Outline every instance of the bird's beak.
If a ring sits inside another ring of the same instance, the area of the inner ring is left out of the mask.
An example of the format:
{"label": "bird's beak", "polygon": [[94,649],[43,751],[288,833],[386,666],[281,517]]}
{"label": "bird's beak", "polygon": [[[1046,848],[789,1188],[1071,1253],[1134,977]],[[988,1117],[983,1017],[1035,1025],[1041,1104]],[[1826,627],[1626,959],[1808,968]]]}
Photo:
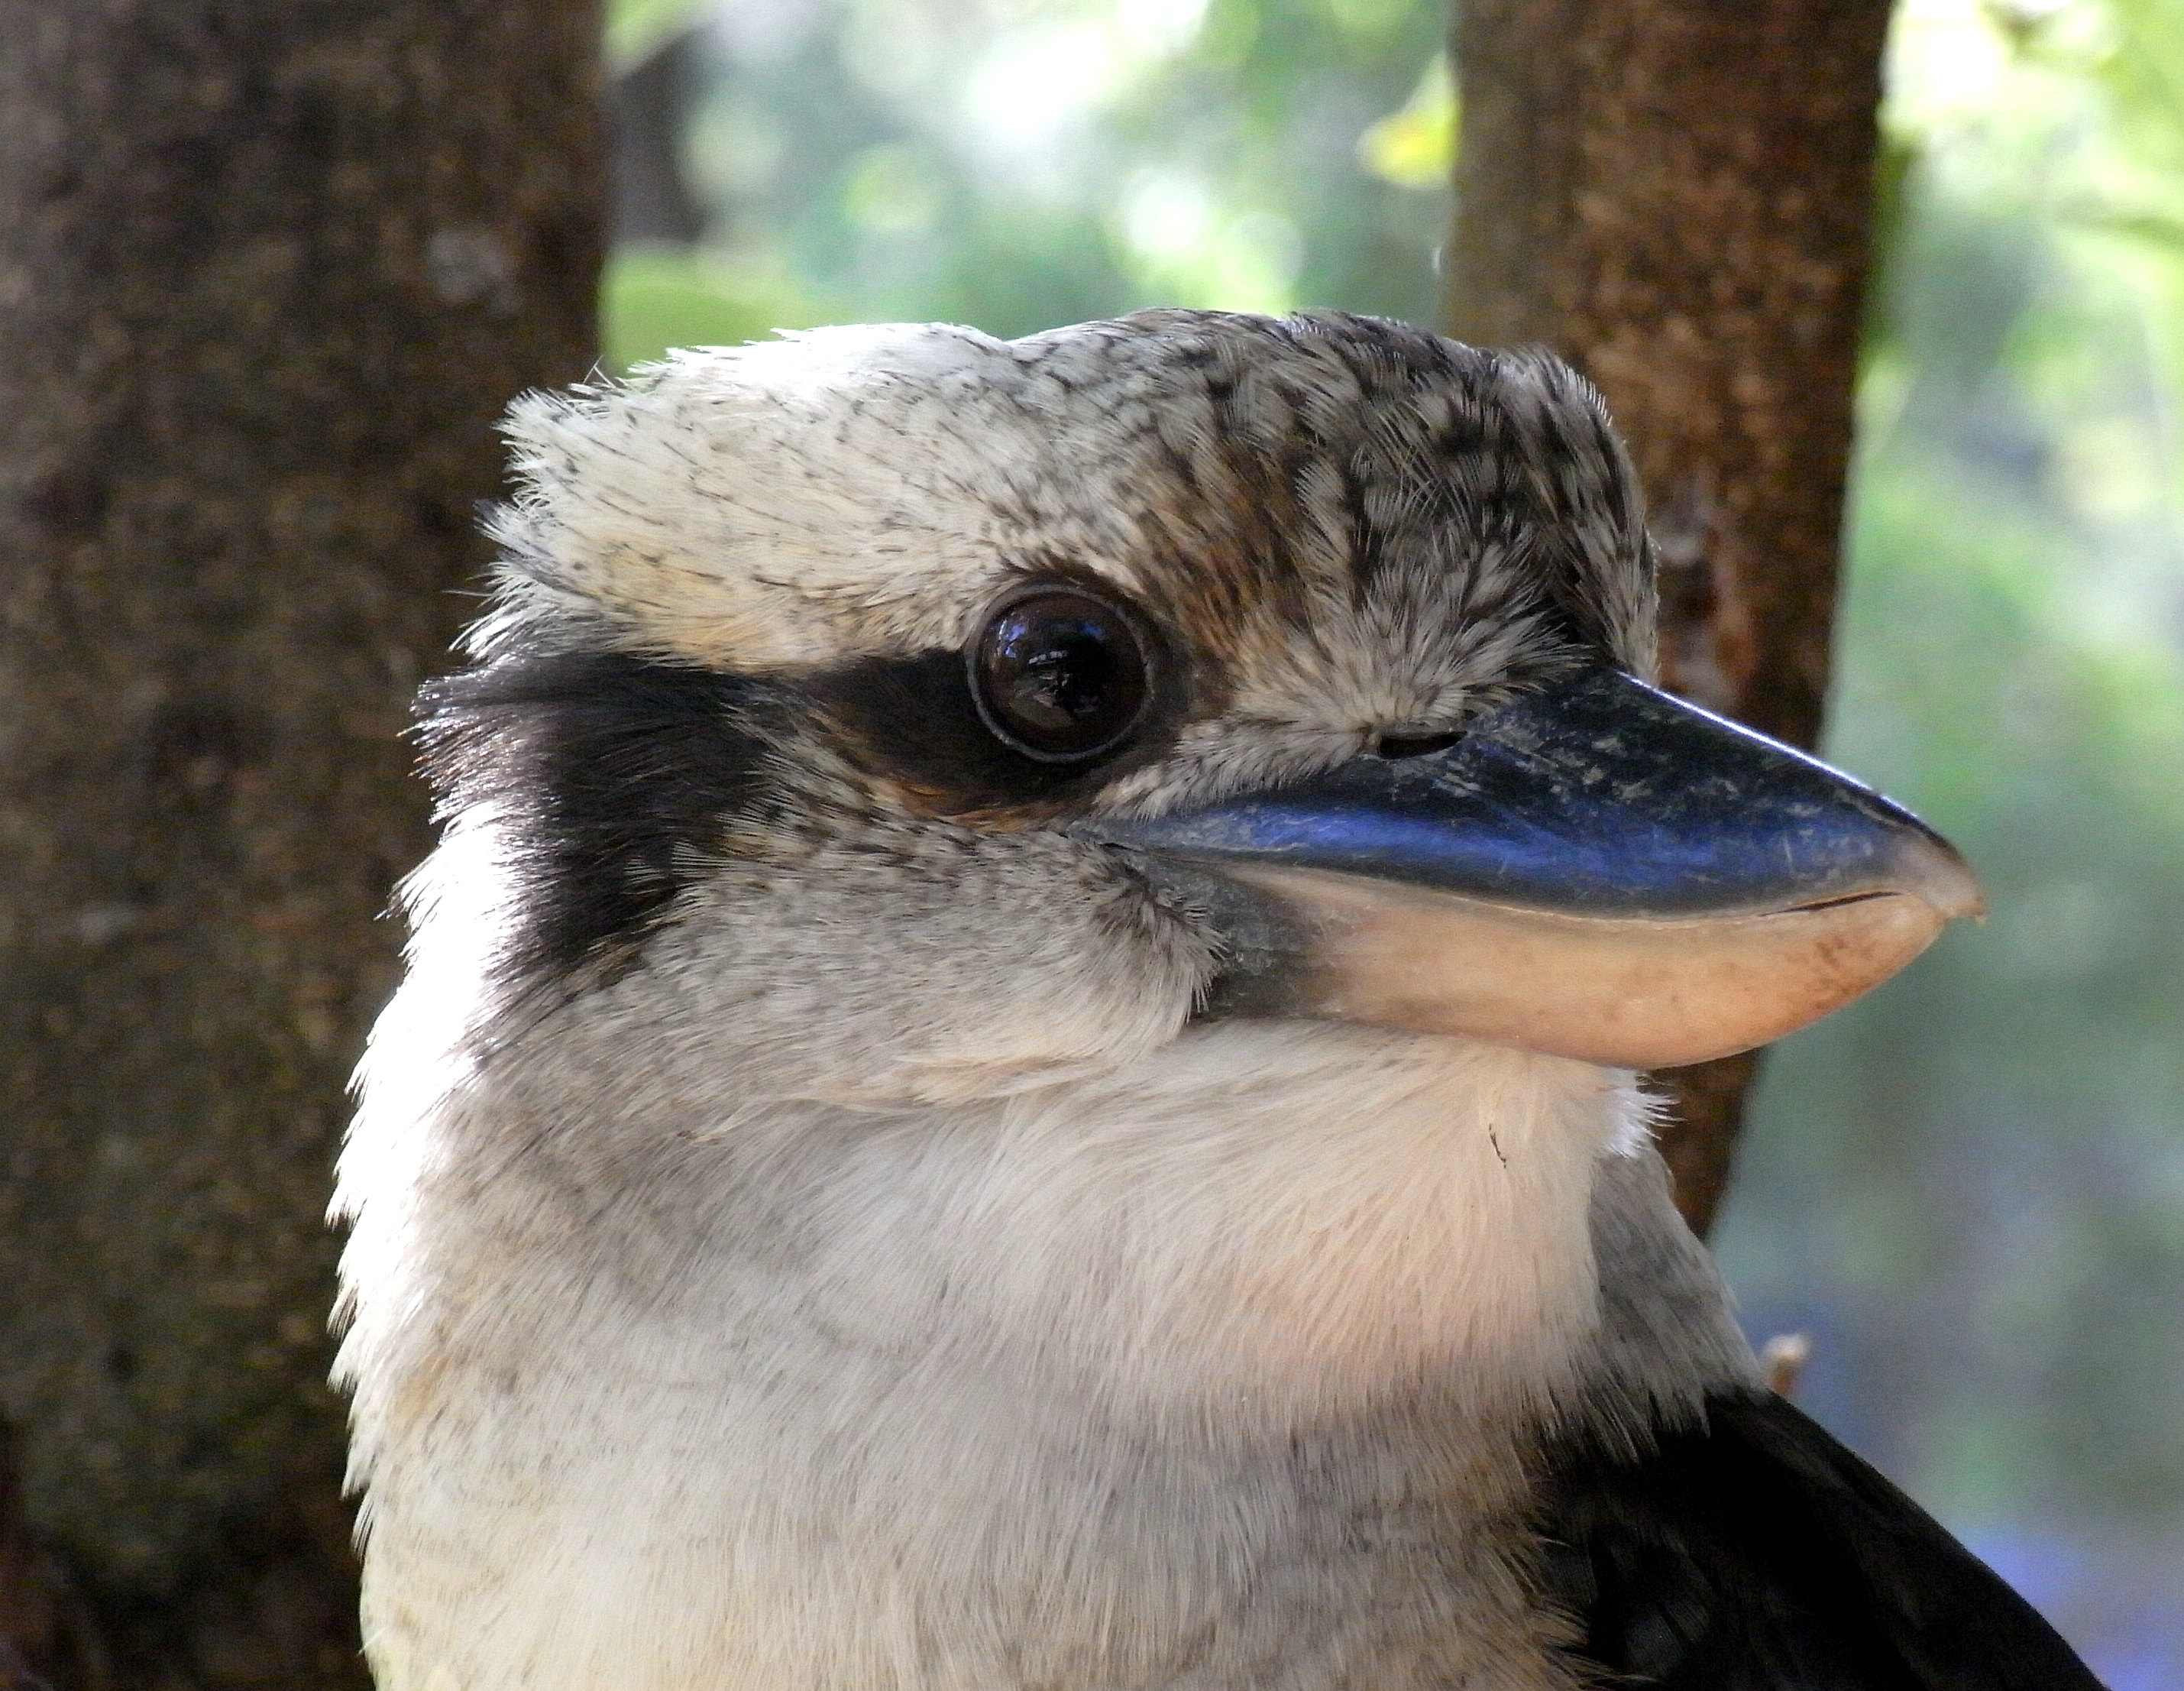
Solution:
{"label": "bird's beak", "polygon": [[1149,877],[1212,912],[1231,953],[1210,1013],[1320,1017],[1456,1035],[1622,1067],[1685,1064],[1755,1046],[1817,1019],[1887,978],[1922,951],[1951,918],[1984,913],[1979,884],[1956,850],[1910,813],[1830,767],[1617,672],[1596,670],[1518,700],[1479,720],[1450,748],[1416,757],[1361,756],[1318,778],[1163,817],[1091,823],[1082,832],[1132,854]]}

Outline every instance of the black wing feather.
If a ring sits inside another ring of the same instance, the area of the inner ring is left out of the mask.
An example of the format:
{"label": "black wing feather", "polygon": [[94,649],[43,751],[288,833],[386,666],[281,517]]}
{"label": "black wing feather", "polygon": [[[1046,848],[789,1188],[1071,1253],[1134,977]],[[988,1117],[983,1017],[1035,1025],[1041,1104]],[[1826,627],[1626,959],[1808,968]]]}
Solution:
{"label": "black wing feather", "polygon": [[1549,1595],[1584,1627],[1583,1655],[1610,1682],[1676,1691],[2101,1691],[2098,1681],[2033,1608],[1901,1491],[1782,1398],[1757,1393],[1713,1399],[1704,1427],[1665,1436],[1649,1456],[1624,1463],[1572,1454],[1548,1479],[1544,1520]]}

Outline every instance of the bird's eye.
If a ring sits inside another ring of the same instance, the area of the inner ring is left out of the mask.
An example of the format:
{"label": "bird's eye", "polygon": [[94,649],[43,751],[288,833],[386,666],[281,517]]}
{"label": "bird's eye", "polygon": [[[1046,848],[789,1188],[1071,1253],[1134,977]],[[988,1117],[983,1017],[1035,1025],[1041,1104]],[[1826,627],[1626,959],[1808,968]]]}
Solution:
{"label": "bird's eye", "polygon": [[1113,603],[1075,587],[1048,584],[1022,587],[1004,596],[989,611],[969,655],[970,681],[981,718],[994,735],[1022,754],[1044,762],[1087,761],[1118,745],[1143,717],[1152,691],[1145,645],[1132,616]]}

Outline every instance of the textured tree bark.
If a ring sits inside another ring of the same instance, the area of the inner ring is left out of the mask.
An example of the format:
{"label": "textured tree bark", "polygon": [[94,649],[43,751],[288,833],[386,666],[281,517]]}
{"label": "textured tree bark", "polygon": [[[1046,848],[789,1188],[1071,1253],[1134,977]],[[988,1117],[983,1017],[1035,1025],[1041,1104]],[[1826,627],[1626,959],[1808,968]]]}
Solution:
{"label": "textured tree bark", "polygon": [[[1886,0],[1458,0],[1453,48],[1463,98],[1457,220],[1446,267],[1451,332],[1480,344],[1541,343],[1569,359],[1600,386],[1633,446],[1663,558],[1663,678],[1676,692],[1796,744],[1813,745],[1822,722],[1871,217]],[[1686,1215],[1703,1229],[1721,1196],[1755,1058],[1748,1055],[1664,1075],[1674,1104],[1663,1141]]]}
{"label": "textured tree bark", "polygon": [[421,855],[426,820],[399,734],[415,681],[440,661],[482,559],[474,508],[499,487],[494,417],[518,390],[582,377],[592,361],[600,193],[593,7],[576,0],[0,0],[0,1685],[36,1672],[61,1689],[361,1686],[341,1469],[342,1410],[325,1384],[332,1244],[322,1222],[347,1075],[393,971],[398,934],[379,918],[393,879]]}

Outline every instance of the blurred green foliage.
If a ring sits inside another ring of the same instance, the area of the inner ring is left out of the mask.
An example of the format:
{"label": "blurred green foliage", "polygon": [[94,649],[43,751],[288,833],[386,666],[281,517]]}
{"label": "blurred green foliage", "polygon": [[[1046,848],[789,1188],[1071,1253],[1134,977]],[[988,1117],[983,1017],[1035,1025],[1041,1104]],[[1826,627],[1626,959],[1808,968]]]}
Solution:
{"label": "blurred green foliage", "polygon": [[[1991,888],[1992,921],[1955,932],[1901,979],[1775,1054],[1719,1242],[1756,1331],[1804,1325],[1819,1338],[1808,1401],[2022,1580],[2095,1654],[2118,1690],[2184,1681],[2184,0],[1903,0],[1893,45],[1879,204],[1883,257],[1869,345],[1831,750],[1844,763],[1918,805],[1964,845]],[[1317,303],[1431,320],[1457,116],[1436,0],[622,0],[615,38],[626,63],[696,25],[679,160],[705,217],[698,248],[627,250],[609,280],[609,357],[623,368],[671,343],[726,343],[816,321],[944,317],[1007,335],[1156,302],[1268,310]]]}
{"label": "blurred green foliage", "polygon": [[1953,933],[1903,978],[1785,1046],[1772,1059],[1719,1247],[1754,1327],[1818,1331],[1810,1404],[2015,1573],[2097,1654],[2118,1687],[2184,1682],[2184,9],[2170,0],[2081,0],[2013,9],[1959,0],[1906,0],[1891,64],[1888,239],[1865,381],[1830,749],[1841,762],[1919,806],[1965,847],[1989,886],[1992,921]]}
{"label": "blurred green foliage", "polygon": [[703,253],[657,243],[621,246],[610,257],[603,280],[602,354],[608,367],[622,371],[671,348],[739,344],[766,338],[777,330],[815,326],[821,321],[794,285],[722,265]]}
{"label": "blurred green foliage", "polygon": [[[605,320],[610,357],[622,368],[676,339],[736,340],[748,332],[744,304],[763,301],[780,325],[908,317],[962,320],[1006,335],[1162,302],[1279,310],[1316,299],[1417,318],[1431,317],[1454,123],[1439,9],[1419,0],[746,0],[699,12],[684,0],[620,0],[610,36],[624,63],[700,23],[682,163],[705,216],[705,270],[673,303],[657,256],[617,266],[609,278]],[[700,290],[729,301],[706,316]]]}
{"label": "blurred green foliage", "polygon": [[646,59],[675,36],[694,27],[703,14],[701,0],[610,0],[604,16],[604,58],[610,74],[623,73]]}

